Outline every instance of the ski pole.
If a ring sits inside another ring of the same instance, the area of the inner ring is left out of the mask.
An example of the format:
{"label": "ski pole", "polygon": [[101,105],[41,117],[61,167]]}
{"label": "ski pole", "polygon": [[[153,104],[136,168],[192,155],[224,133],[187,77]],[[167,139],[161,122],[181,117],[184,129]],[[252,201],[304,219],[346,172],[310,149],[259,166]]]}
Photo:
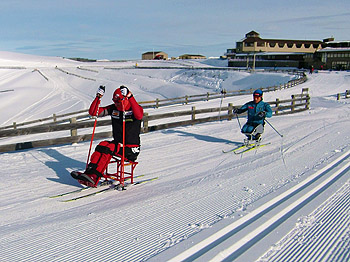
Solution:
{"label": "ski pole", "polygon": [[264,119],[264,121],[268,123],[275,132],[281,137],[283,137],[283,135],[278,132],[272,125],[268,120]]}
{"label": "ski pole", "polygon": [[221,92],[221,98],[219,112],[219,120],[221,120],[221,111],[223,100],[223,95],[226,94],[226,90],[224,89],[222,89]]}
{"label": "ski pole", "polygon": [[124,171],[125,165],[124,167],[125,155],[125,110],[123,101],[122,100],[123,116],[123,131],[122,146],[122,150],[121,167],[121,174],[120,178],[122,186],[124,187]]}
{"label": "ski pole", "polygon": [[99,111],[99,109],[100,99],[97,104],[97,115],[95,116],[95,120],[92,134],[90,144],[87,160],[86,167],[87,170],[88,166],[90,158],[91,150],[94,137],[94,135],[97,123],[97,118]]}
{"label": "ski pole", "polygon": [[[99,99],[97,105],[97,113],[95,119],[92,135],[90,143],[90,145],[87,159],[86,168],[87,170],[89,162],[90,158],[91,150],[94,137],[96,127],[97,123],[97,119],[99,112],[99,106],[101,97],[99,95]],[[105,90],[105,86],[100,86],[101,90],[102,88],[104,92]]]}
{"label": "ski pole", "polygon": [[239,128],[242,129],[241,126],[241,124],[239,120],[238,114],[236,112],[236,116],[239,126]]}

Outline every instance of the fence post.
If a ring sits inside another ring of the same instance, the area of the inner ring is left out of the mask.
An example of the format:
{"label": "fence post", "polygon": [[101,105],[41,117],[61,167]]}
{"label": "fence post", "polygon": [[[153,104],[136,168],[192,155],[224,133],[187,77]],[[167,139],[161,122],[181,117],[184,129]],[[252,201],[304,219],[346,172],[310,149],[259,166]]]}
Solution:
{"label": "fence post", "polygon": [[186,95],[185,98],[185,104],[188,104],[188,95]]}
{"label": "fence post", "polygon": [[207,101],[209,101],[209,92],[207,92]]}
{"label": "fence post", "polygon": [[340,100],[341,96],[341,94],[339,92],[337,95],[337,100]]}
{"label": "fence post", "polygon": [[[70,130],[71,136],[77,136],[78,132],[77,134],[77,129],[72,129]],[[70,122],[71,124],[75,124],[77,121],[76,117],[72,117],[74,118],[70,118]]]}
{"label": "fence post", "polygon": [[278,115],[279,113],[279,109],[280,101],[277,97],[276,99],[276,109],[275,114]]}
{"label": "fence post", "polygon": [[309,89],[310,88],[302,88],[302,95],[306,94],[307,96]]}
{"label": "fence post", "polygon": [[148,130],[149,124],[149,116],[148,118],[149,114],[146,112],[145,111],[143,118],[143,125],[144,133],[146,133],[150,130]]}
{"label": "fence post", "polygon": [[228,105],[228,121],[232,120],[233,116],[233,105],[234,104],[230,103]]}
{"label": "fence post", "polygon": [[194,125],[194,122],[196,118],[195,113],[195,111],[196,109],[194,105],[192,108],[192,116],[191,114],[192,125]]}
{"label": "fence post", "polygon": [[350,90],[346,90],[345,94],[345,98],[349,98],[348,97],[350,94]]}
{"label": "fence post", "polygon": [[310,102],[310,98],[309,94],[306,94],[306,104],[305,109],[309,110]]}
{"label": "fence post", "polygon": [[53,122],[55,123],[57,120],[56,114],[53,114]]}
{"label": "fence post", "polygon": [[292,100],[291,103],[291,110],[293,114],[295,107],[295,95],[291,95]]}
{"label": "fence post", "polygon": [[160,107],[159,106],[159,99],[157,97],[156,102],[156,108]]}
{"label": "fence post", "polygon": [[13,122],[13,128],[16,129],[17,128],[16,123],[17,122]]}

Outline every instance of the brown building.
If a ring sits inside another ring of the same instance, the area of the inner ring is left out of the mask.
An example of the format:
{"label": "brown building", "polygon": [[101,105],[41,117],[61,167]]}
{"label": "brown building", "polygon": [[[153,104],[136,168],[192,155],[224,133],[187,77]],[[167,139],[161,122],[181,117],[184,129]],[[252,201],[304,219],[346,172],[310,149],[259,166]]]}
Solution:
{"label": "brown building", "polygon": [[168,58],[168,54],[165,53],[161,51],[151,51],[149,52],[143,53],[142,56],[142,60],[167,60]]}
{"label": "brown building", "polygon": [[206,57],[202,55],[190,54],[185,54],[180,56],[179,55],[179,59],[206,59]]}

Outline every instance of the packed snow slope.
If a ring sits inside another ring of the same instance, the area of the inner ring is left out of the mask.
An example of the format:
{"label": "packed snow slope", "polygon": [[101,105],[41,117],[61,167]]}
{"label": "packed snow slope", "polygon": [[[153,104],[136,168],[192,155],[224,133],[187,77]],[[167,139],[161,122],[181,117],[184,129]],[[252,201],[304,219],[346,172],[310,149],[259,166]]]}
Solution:
{"label": "packed snow slope", "polygon": [[[148,133],[141,135],[142,145],[135,175],[143,175],[143,179],[158,177],[158,179],[123,191],[113,191],[67,203],[61,202],[65,197],[52,199],[48,196],[80,188],[79,184],[70,177],[70,171],[85,168],[89,142],[35,149],[0,154],[1,176],[0,233],[1,261],[157,261],[157,255],[171,251],[179,242],[190,241],[195,236],[222,222],[234,220],[245,215],[254,203],[268,199],[271,194],[289,187],[305,178],[350,148],[350,100],[336,100],[336,94],[350,88],[350,72],[322,72],[308,76],[309,80],[304,84],[289,89],[266,93],[263,98],[267,101],[290,98],[291,94],[301,93],[301,88],[308,88],[311,96],[311,109],[302,113],[272,117],[269,122],[284,135],[283,139],[266,125],[263,141],[272,143],[256,151],[239,156],[221,153],[223,149],[229,149],[241,143],[244,137],[240,132],[237,120],[215,122]],[[0,71],[0,90],[14,90],[0,93],[1,125],[49,116],[53,113],[66,112],[87,108],[99,84],[107,85],[107,92],[101,104],[109,104],[112,90],[121,83],[129,86],[139,101],[159,97],[170,97],[185,93],[200,93],[224,87],[229,88],[256,87],[264,83],[276,81],[276,74],[260,73],[265,80],[256,80],[257,75],[242,72],[232,73],[216,71],[205,81],[207,70],[194,71],[195,75],[191,75],[187,70],[173,69],[162,70],[106,69],[106,67],[121,67],[118,63],[103,65],[84,64],[57,58],[45,58],[18,56],[16,61],[10,59],[14,54],[0,53],[0,62],[3,67]],[[348,253],[350,223],[348,217],[339,231],[340,237],[332,239],[329,249]],[[224,103],[242,104],[251,100],[251,96],[224,98]],[[315,219],[305,219],[306,223],[293,229],[297,231],[321,223]],[[219,106],[220,100],[193,104],[202,107]],[[345,197],[349,198],[349,171],[346,182],[341,187]],[[64,70],[96,80],[82,79],[55,69],[56,65]],[[339,206],[337,214],[349,214],[349,207]],[[269,250],[255,250],[257,258]],[[134,66],[134,62],[122,62],[122,66]],[[206,65],[190,61],[186,63],[202,67]],[[277,81],[283,82],[289,76],[281,75]],[[4,68],[9,65],[26,69]],[[287,235],[288,240],[294,241],[293,235]],[[175,108],[158,109],[162,112]],[[143,62],[153,66],[156,62]],[[48,80],[34,69],[38,69]],[[170,66],[170,62],[160,62]],[[305,240],[301,245],[309,244]]]}

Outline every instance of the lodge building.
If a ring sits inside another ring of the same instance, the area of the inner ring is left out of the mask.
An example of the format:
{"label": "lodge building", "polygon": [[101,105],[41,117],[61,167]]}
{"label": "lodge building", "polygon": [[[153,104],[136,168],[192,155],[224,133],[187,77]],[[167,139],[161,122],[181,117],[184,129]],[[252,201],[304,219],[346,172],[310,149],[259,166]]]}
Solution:
{"label": "lodge building", "polygon": [[228,59],[228,67],[247,67],[251,68],[260,67],[287,67],[308,68],[313,67],[317,69],[330,69],[345,70],[350,69],[350,41],[335,42],[333,38],[327,38],[322,41],[318,40],[294,40],[272,39],[265,39],[261,38],[259,33],[252,31],[245,35],[243,40],[236,42],[236,49],[227,49],[226,55]]}

